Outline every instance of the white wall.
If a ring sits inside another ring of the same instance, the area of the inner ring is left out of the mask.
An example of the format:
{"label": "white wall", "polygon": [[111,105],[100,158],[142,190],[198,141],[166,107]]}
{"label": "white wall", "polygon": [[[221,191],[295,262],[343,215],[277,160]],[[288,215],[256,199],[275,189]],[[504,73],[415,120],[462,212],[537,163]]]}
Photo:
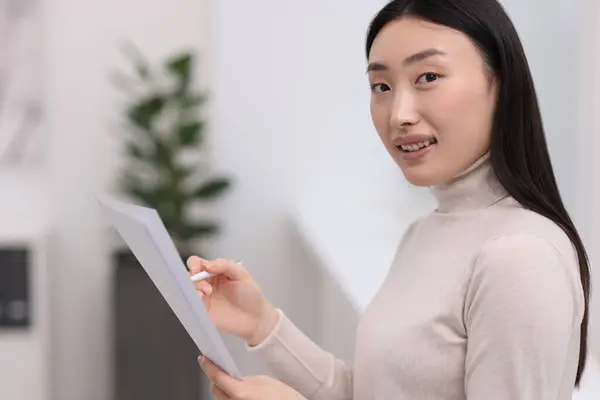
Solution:
{"label": "white wall", "polygon": [[[581,127],[579,112],[580,103],[578,82],[582,66],[577,61],[579,57],[582,21],[585,12],[581,2],[569,0],[532,0],[528,1],[510,0],[503,0],[506,9],[516,26],[526,52],[535,83],[546,131],[548,144],[560,189],[566,205],[576,222],[584,224],[578,204],[580,192],[579,182],[576,177],[579,173],[579,153],[581,149],[577,145]],[[535,24],[531,24],[532,18],[540,21]],[[574,81],[567,77],[573,77]]]}
{"label": "white wall", "polygon": [[[49,247],[51,279],[51,370],[52,398],[63,400],[106,400],[111,398],[111,361],[109,280],[111,276],[106,228],[91,196],[95,191],[106,189],[110,186],[117,161],[110,135],[119,135],[116,129],[120,97],[109,83],[107,74],[117,66],[124,65],[117,46],[121,40],[130,39],[136,42],[152,60],[185,46],[201,49],[207,37],[203,2],[198,0],[175,0],[167,3],[157,0],[112,0],[104,1],[46,0],[43,2],[46,114],[43,133],[50,139],[44,153],[41,171],[11,171],[1,175],[0,216],[3,230],[10,230],[26,221],[48,221],[51,232]],[[43,384],[31,378],[29,390],[12,397],[26,400],[38,400],[38,386]],[[11,365],[1,353],[0,376],[7,376]]]}
{"label": "white wall", "polygon": [[[309,192],[330,197],[340,188],[344,196],[335,200],[354,201],[348,194],[365,190],[357,198],[375,200],[388,207],[389,182],[395,180],[400,187],[403,181],[397,178],[397,169],[386,155],[372,126],[369,114],[369,95],[364,48],[367,26],[371,18],[384,2],[380,0],[358,2],[349,8],[347,2],[335,0],[285,2],[264,0],[241,4],[235,0],[214,1],[215,53],[217,65],[214,78],[217,83],[215,125],[218,154],[222,154],[227,158],[223,163],[244,166],[245,176],[260,171],[271,184],[277,185],[276,191],[295,201],[295,197]],[[372,184],[377,170],[383,170],[387,182]],[[266,157],[254,159],[256,151],[269,153]],[[263,187],[254,187],[258,194]]]}
{"label": "white wall", "polygon": [[[584,10],[580,2],[569,0],[503,0],[505,6],[517,29],[525,48],[534,79],[546,130],[548,143],[559,185],[564,199],[571,212],[575,214],[578,195],[577,180],[573,178],[579,173],[576,169],[579,148],[573,145],[581,125],[578,113],[578,84],[570,80],[570,76],[577,78],[581,67],[577,61],[578,57],[581,23]],[[540,23],[531,24],[533,19]]]}
{"label": "white wall", "polygon": [[597,206],[600,202],[600,163],[597,156],[600,152],[600,121],[597,110],[600,106],[600,81],[598,73],[600,66],[600,6],[596,0],[581,0],[585,7],[580,32],[580,64],[582,68],[579,77],[579,93],[581,94],[579,112],[582,122],[582,135],[579,147],[580,172],[579,177],[580,187],[584,188],[584,195],[580,196],[579,202],[582,216],[580,220],[585,221],[585,238],[592,264],[592,285],[590,341],[596,354],[600,354],[600,297],[597,289],[600,285],[600,273],[598,269],[598,260],[600,260],[600,212]]}

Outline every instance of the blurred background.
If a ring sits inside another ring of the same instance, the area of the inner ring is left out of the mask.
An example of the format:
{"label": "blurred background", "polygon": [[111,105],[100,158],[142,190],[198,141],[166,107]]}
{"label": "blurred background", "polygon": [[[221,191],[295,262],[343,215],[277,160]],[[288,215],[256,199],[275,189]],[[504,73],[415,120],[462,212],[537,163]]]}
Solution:
{"label": "blurred background", "polygon": [[[207,387],[196,365],[197,350],[145,274],[104,219],[93,195],[105,192],[158,207],[171,231],[182,255],[197,254],[243,260],[270,299],[294,320],[310,337],[347,361],[351,361],[356,321],[384,277],[397,243],[409,223],[434,205],[428,191],[409,187],[378,141],[369,117],[369,90],[365,73],[364,42],[368,22],[385,1],[303,0],[299,1],[169,0],[0,0],[0,399],[53,400],[208,399]],[[600,243],[599,185],[600,123],[597,111],[600,104],[600,8],[595,0],[504,0],[505,5],[520,33],[534,74],[554,165],[564,198],[595,263]],[[600,399],[600,303],[593,298],[590,364],[578,399]],[[244,374],[266,372],[264,366],[247,354],[239,340],[225,338]]]}

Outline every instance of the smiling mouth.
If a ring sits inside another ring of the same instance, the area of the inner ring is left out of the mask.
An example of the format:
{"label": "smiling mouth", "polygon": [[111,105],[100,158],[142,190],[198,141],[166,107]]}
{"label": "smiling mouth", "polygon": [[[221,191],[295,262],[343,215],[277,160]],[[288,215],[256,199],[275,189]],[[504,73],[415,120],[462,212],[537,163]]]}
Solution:
{"label": "smiling mouth", "polygon": [[409,153],[418,151],[424,149],[433,145],[437,143],[437,139],[436,138],[432,138],[432,139],[421,142],[417,142],[415,143],[397,146],[397,148],[401,150],[403,152]]}

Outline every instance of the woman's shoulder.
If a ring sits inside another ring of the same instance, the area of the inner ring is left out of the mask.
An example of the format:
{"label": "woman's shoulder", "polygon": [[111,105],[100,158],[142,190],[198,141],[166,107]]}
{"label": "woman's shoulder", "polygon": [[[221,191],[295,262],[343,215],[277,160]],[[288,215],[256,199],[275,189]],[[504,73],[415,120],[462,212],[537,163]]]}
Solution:
{"label": "woman's shoulder", "polygon": [[[482,241],[475,259],[473,274],[501,286],[505,283],[510,286],[519,283],[534,289],[542,280],[547,287],[554,290],[572,294],[581,308],[583,301],[580,282],[578,257],[572,242],[566,233],[556,222],[545,216],[521,206],[515,202],[497,207],[490,219],[492,223],[488,228],[488,234]],[[539,291],[533,290],[532,295],[539,295]],[[511,288],[503,288],[511,292]]]}
{"label": "woman's shoulder", "polygon": [[506,246],[515,246],[527,248],[531,251],[555,251],[567,260],[571,261],[575,259],[576,253],[572,243],[565,231],[553,220],[537,212],[528,209],[511,198],[507,198],[501,206],[495,208],[491,217],[493,223],[490,224],[491,232],[484,246],[499,242]]}

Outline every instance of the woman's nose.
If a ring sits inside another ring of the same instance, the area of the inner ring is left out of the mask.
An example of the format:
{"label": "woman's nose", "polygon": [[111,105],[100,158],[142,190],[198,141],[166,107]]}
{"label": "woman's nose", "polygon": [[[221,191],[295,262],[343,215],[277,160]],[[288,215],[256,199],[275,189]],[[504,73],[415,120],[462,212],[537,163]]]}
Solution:
{"label": "woman's nose", "polygon": [[392,106],[390,125],[393,128],[399,129],[408,126],[415,125],[419,120],[419,116],[415,106],[414,101],[409,95],[397,95],[394,100]]}

